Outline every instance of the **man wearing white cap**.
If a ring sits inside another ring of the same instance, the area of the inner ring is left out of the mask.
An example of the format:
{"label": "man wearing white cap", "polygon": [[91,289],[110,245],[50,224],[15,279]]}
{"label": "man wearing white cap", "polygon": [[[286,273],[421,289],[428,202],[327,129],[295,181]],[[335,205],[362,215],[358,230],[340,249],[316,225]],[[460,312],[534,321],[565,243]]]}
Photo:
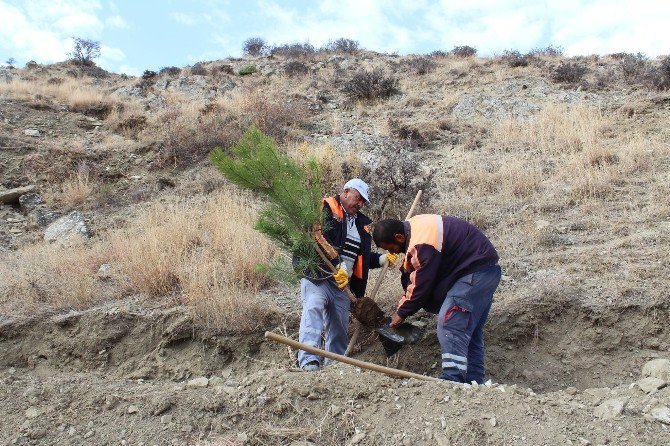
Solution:
{"label": "man wearing white cap", "polygon": [[[391,267],[397,258],[397,254],[378,254],[371,251],[372,238],[368,229],[371,220],[359,211],[369,200],[367,183],[355,177],[346,183],[341,194],[323,199],[322,206],[323,215],[322,226],[315,228],[315,238],[320,247],[338,269],[336,275],[324,273],[316,277],[302,277],[301,282],[301,294],[303,306],[299,336],[300,343],[320,348],[323,329],[325,329],[325,349],[336,354],[344,354],[348,344],[348,332],[350,301],[343,289],[349,284],[352,293],[359,298],[364,297],[369,268],[378,268],[387,264]],[[320,357],[301,350],[297,353],[299,364],[304,371],[316,371],[323,365]]]}

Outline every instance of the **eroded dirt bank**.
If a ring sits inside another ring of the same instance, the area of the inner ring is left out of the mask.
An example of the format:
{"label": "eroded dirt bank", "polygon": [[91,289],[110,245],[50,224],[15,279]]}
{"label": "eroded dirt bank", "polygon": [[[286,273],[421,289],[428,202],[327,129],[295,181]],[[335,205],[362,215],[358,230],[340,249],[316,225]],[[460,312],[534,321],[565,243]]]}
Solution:
{"label": "eroded dirt bank", "polygon": [[[286,347],[265,342],[261,332],[234,336],[196,328],[184,308],[146,310],[134,303],[109,305],[84,311],[0,323],[2,444],[288,444],[305,440],[320,444],[653,444],[667,444],[669,434],[663,410],[670,405],[670,389],[658,381],[650,385],[641,380],[642,365],[653,358],[668,358],[668,308],[664,304],[600,311],[547,302],[535,305],[524,304],[525,312],[511,306],[495,308],[489,331],[489,368],[493,384],[476,388],[429,382],[403,381],[338,364],[313,375],[293,369],[293,355]],[[431,321],[427,320],[427,332],[421,343],[404,349],[391,365],[436,376],[437,348]],[[387,362],[378,343],[372,343],[357,357],[379,363]]]}

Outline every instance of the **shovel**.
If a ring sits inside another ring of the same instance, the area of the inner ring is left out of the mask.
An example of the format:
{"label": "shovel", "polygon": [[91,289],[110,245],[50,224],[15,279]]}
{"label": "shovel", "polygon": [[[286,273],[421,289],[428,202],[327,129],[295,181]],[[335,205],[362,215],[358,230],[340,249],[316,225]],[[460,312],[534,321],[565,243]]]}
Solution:
{"label": "shovel", "polygon": [[[386,317],[384,313],[374,300],[367,297],[357,299],[347,285],[344,290],[351,302],[351,314],[364,326],[377,331],[381,338],[398,345],[398,349],[404,344],[405,340],[404,336],[394,331],[389,325],[390,319]],[[337,270],[317,244],[315,247],[317,252],[326,265],[334,274]]]}
{"label": "shovel", "polygon": [[[378,328],[376,331],[380,336],[380,340],[385,351],[387,357],[391,357],[399,351],[403,345],[415,343],[421,339],[424,333],[424,329],[406,322],[404,322],[398,327],[393,329],[389,328],[391,334],[400,336],[403,338],[403,342],[398,342],[383,334]],[[390,322],[390,317],[387,323]]]}
{"label": "shovel", "polygon": [[[423,330],[408,323],[403,323],[403,326],[394,329],[389,326],[390,319],[380,324],[380,326],[374,330],[380,335],[380,339],[388,357],[394,354],[405,344],[409,344],[417,341],[421,337]],[[382,269],[380,273],[370,296],[365,298],[372,302],[369,306],[379,308],[373,301],[376,296],[382,282],[389,268],[387,263]],[[360,334],[360,326],[356,326],[354,333],[350,341],[345,354],[347,357],[351,354]],[[422,195],[422,190],[419,189],[405,219],[406,221],[412,216],[417,205]],[[399,330],[404,326],[404,330]],[[407,341],[411,338],[411,342]],[[401,342],[399,338],[403,339]],[[360,322],[364,325],[367,324]]]}

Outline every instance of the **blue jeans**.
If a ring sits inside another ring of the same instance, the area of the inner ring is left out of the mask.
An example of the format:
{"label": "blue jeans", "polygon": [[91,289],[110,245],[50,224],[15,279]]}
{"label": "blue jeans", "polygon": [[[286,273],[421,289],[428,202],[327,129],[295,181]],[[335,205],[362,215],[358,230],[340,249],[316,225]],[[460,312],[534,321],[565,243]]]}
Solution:
{"label": "blue jeans", "polygon": [[493,299],[493,295],[500,281],[501,275],[501,269],[498,264],[477,272],[461,277],[448,292],[437,317],[437,332],[442,354],[442,369],[441,378],[452,381],[467,383],[474,381],[478,383],[483,383],[485,374],[485,354],[483,333]]}
{"label": "blue jeans", "polygon": [[[322,332],[325,328],[325,350],[331,352],[343,355],[348,345],[348,334],[350,301],[345,292],[337,288],[335,284],[330,281],[323,281],[316,284],[304,278],[300,280],[302,302],[303,306],[299,334],[299,341],[313,347],[321,348]],[[312,360],[321,363],[321,357],[299,349],[298,360],[300,368]]]}

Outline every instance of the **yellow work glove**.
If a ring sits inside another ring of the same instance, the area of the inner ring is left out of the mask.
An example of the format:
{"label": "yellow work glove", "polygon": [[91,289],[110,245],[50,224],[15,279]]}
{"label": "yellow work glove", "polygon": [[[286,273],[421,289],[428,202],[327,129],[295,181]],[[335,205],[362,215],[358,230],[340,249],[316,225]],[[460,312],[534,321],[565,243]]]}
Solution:
{"label": "yellow work glove", "polygon": [[382,267],[386,266],[391,267],[391,268],[395,266],[395,263],[399,256],[399,254],[394,254],[389,252],[384,255],[380,257],[380,266]]}
{"label": "yellow work glove", "polygon": [[345,269],[341,267],[339,267],[337,272],[333,276],[336,282],[339,289],[344,289],[347,285],[349,281],[349,278],[347,273]]}

